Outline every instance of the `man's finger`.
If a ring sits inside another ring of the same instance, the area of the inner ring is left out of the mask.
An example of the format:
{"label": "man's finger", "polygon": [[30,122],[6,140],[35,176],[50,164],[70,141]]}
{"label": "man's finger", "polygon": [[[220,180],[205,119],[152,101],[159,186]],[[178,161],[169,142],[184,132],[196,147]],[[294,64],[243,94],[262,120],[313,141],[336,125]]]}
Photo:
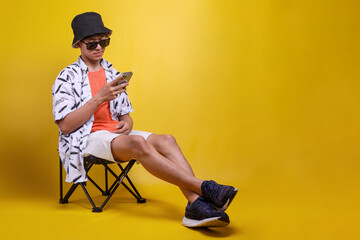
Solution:
{"label": "man's finger", "polygon": [[120,130],[116,130],[112,131],[112,133],[120,134],[124,133]]}
{"label": "man's finger", "polygon": [[126,81],[124,83],[120,83],[120,84],[113,86],[115,87],[115,91],[116,90],[124,88],[130,84]]}
{"label": "man's finger", "polygon": [[119,129],[121,128],[126,124],[124,122],[119,122],[117,126],[115,126]]}
{"label": "man's finger", "polygon": [[113,94],[115,94],[117,96],[121,94],[127,90],[125,89],[120,89],[118,90],[113,92]]}
{"label": "man's finger", "polygon": [[123,77],[122,73],[120,76],[115,79],[111,82],[110,81],[110,85],[115,86],[115,85],[120,83],[122,81]]}

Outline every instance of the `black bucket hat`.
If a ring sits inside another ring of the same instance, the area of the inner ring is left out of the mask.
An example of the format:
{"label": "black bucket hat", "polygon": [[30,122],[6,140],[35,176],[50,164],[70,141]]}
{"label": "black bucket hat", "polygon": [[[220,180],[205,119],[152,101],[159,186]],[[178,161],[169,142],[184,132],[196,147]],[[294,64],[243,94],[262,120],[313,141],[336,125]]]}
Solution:
{"label": "black bucket hat", "polygon": [[75,46],[78,42],[84,38],[97,34],[107,34],[109,37],[112,33],[112,30],[109,29],[105,27],[102,21],[101,15],[97,13],[93,12],[87,12],[78,15],[74,18],[71,24],[73,30],[74,36],[73,42],[72,45],[73,48],[77,48],[77,46]]}

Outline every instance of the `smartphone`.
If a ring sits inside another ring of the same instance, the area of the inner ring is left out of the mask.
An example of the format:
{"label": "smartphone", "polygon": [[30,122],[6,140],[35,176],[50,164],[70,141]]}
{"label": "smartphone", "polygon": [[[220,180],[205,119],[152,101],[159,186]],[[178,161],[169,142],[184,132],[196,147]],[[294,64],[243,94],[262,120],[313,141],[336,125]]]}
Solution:
{"label": "smartphone", "polygon": [[125,72],[120,74],[124,77],[122,79],[117,85],[121,84],[125,82],[129,82],[133,74],[132,72]]}

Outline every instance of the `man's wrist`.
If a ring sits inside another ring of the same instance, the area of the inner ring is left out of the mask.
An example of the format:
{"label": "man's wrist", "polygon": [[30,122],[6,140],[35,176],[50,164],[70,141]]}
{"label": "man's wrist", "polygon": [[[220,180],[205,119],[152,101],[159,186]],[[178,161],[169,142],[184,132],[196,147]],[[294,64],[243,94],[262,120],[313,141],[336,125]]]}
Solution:
{"label": "man's wrist", "polygon": [[97,97],[96,96],[92,97],[89,101],[90,102],[97,108],[98,107],[102,104],[103,101],[100,101],[102,100]]}

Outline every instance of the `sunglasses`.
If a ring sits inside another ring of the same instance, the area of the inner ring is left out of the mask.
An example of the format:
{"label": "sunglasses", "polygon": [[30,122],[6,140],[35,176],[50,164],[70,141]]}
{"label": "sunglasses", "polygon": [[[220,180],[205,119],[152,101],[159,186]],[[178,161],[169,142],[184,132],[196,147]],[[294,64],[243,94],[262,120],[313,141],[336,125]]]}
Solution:
{"label": "sunglasses", "polygon": [[110,38],[106,38],[108,39],[104,39],[96,42],[85,42],[81,40],[85,45],[86,43],[86,48],[89,50],[93,50],[97,48],[97,47],[99,43],[101,47],[104,48],[108,46],[109,46],[110,42]]}

